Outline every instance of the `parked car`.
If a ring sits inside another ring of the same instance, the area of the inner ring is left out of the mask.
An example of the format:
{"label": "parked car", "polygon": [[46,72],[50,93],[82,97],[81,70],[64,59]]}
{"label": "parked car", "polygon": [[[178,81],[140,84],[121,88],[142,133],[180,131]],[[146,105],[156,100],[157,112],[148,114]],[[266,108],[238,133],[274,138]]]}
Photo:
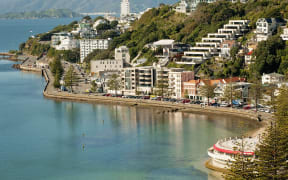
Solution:
{"label": "parked car", "polygon": [[142,96],[141,100],[142,99],[150,99],[150,96]]}
{"label": "parked car", "polygon": [[195,101],[194,104],[201,104],[201,101]]}
{"label": "parked car", "polygon": [[177,99],[171,98],[173,99],[168,100],[171,102],[177,102]]}
{"label": "parked car", "polygon": [[190,103],[191,100],[189,99],[183,99],[181,102],[184,104]]}
{"label": "parked car", "polygon": [[216,107],[220,107],[220,104],[216,103],[211,103],[210,106]]}
{"label": "parked car", "polygon": [[229,104],[225,102],[223,103],[222,104],[221,102],[220,107],[229,107]]}
{"label": "parked car", "polygon": [[160,97],[155,97],[151,98],[151,100],[161,101],[163,99]]}
{"label": "parked car", "polygon": [[250,105],[246,105],[242,108],[245,110],[249,110],[252,109],[252,106]]}

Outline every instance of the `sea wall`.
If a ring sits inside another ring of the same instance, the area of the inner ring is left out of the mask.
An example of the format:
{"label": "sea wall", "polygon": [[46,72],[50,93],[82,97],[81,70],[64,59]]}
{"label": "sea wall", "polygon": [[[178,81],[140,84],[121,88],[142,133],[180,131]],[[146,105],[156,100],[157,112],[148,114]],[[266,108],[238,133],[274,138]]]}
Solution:
{"label": "sea wall", "polygon": [[167,108],[173,112],[177,111],[186,112],[200,113],[223,114],[257,120],[258,114],[254,112],[240,109],[225,108],[219,107],[202,107],[199,105],[187,104],[167,102],[149,100],[120,98],[112,97],[107,97],[98,95],[90,94],[75,94],[66,92],[62,92],[55,90],[52,83],[53,77],[50,71],[45,69],[42,74],[47,82],[47,84],[42,94],[47,98],[59,100],[63,100],[83,102],[98,103],[106,103],[121,104],[133,106],[141,106],[161,108]]}

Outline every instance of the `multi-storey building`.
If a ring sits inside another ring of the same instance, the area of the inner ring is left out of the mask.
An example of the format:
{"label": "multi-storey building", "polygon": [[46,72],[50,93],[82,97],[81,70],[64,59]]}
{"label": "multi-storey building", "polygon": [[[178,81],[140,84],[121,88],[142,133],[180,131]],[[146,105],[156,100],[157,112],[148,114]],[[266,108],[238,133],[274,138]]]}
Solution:
{"label": "multi-storey building", "polygon": [[248,23],[249,25],[249,20],[230,20],[228,24],[224,25],[224,27],[220,29],[218,29],[218,33],[209,33],[206,37],[202,38],[202,42],[197,42],[195,47],[190,48],[190,51],[188,51],[184,52],[184,56],[182,56],[181,60],[176,61],[177,64],[201,64],[207,60],[213,58],[211,57],[216,57],[229,58],[230,56],[230,49],[236,44],[232,42],[241,36],[249,30]]}
{"label": "multi-storey building", "polygon": [[185,85],[183,83],[194,79],[195,77],[194,72],[190,71],[184,71],[184,69],[178,68],[174,69],[171,69],[169,73],[169,89],[171,89],[171,97],[174,98],[181,99],[179,98],[184,98],[185,94],[183,86]]}
{"label": "multi-storey building", "polygon": [[96,74],[100,72],[113,71],[121,71],[121,70],[123,67],[124,66],[123,59],[107,59],[105,60],[95,60],[91,61],[91,66],[90,64],[91,72],[92,74]]}
{"label": "multi-storey building", "polygon": [[243,98],[241,99],[245,99],[248,93],[248,89],[250,85],[249,83],[245,83],[245,78],[234,77],[232,78],[223,79],[209,80],[191,80],[183,83],[184,92],[188,95],[190,99],[204,101],[208,98],[202,96],[200,92],[201,86],[209,85],[211,86],[215,86],[215,91],[214,89],[215,96],[216,94],[215,99],[220,99],[223,97],[225,89],[229,83],[230,84],[232,85],[234,89],[238,89],[242,94]]}
{"label": "multi-storey building", "polygon": [[51,47],[55,48],[57,50],[71,50],[77,48],[79,48],[79,40],[74,39],[72,34],[66,32],[62,32],[60,33],[55,33],[51,38]]}
{"label": "multi-storey building", "polygon": [[115,49],[115,59],[122,59],[124,62],[125,64],[125,62],[128,63],[130,62],[130,58],[129,49],[128,50],[127,46],[120,46],[120,47]]}
{"label": "multi-storey building", "polygon": [[256,29],[257,38],[257,42],[265,41],[276,31],[277,27],[277,23],[275,18],[261,18],[260,20],[259,18],[256,24],[257,28]]}
{"label": "multi-storey building", "polygon": [[264,73],[262,76],[262,84],[276,84],[281,83],[285,81],[285,76],[281,74],[276,73],[266,74]]}
{"label": "multi-storey building", "polygon": [[125,17],[129,15],[130,15],[130,5],[129,0],[122,0],[121,5],[121,17]]}
{"label": "multi-storey building", "polygon": [[[197,9],[198,4],[201,3],[213,3],[217,1],[218,0],[181,0],[178,5],[175,9],[176,12],[189,14]],[[238,1],[242,3],[245,3],[249,0],[226,0],[231,2],[234,3],[238,2]]]}
{"label": "multi-storey building", "polygon": [[84,60],[91,52],[92,52],[97,49],[103,49],[101,50],[108,49],[111,39],[110,38],[108,39],[84,39],[80,40],[80,59],[82,64]]}
{"label": "multi-storey building", "polygon": [[121,74],[122,86],[123,84],[122,90],[123,94],[127,95],[144,94],[151,94],[156,84],[156,72],[155,68],[151,66],[147,67],[135,67],[122,69]]}

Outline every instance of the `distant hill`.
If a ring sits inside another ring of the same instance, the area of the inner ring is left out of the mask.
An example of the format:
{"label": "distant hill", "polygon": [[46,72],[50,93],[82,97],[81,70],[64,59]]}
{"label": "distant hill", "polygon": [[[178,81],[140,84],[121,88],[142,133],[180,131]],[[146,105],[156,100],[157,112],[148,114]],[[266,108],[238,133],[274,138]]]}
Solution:
{"label": "distant hill", "polygon": [[67,9],[47,9],[49,10],[41,11],[22,12],[11,13],[7,13],[0,15],[0,19],[30,19],[49,18],[67,18],[78,17],[82,16],[80,14]]}
{"label": "distant hill", "polygon": [[[66,9],[70,9],[76,12],[100,12],[107,11],[120,13],[120,4],[121,0],[104,0],[106,1],[100,0],[0,0],[0,14],[11,12],[16,12],[41,11],[53,8],[53,9],[57,9],[61,8]],[[156,7],[161,3],[172,4],[178,2],[178,0],[130,0],[131,8],[133,12],[138,12],[143,10],[149,7]]]}

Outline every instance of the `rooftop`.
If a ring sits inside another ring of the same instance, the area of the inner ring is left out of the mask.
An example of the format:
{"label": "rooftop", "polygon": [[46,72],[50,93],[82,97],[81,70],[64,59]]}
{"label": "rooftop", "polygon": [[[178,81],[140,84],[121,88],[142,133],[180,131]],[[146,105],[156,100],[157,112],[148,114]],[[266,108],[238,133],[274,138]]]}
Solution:
{"label": "rooftop", "polygon": [[245,155],[254,155],[254,151],[255,151],[258,140],[257,138],[243,138],[245,139],[239,138],[226,138],[224,139],[219,141],[212,147],[216,150],[223,153],[232,154],[237,154],[241,153],[240,151],[244,152]]}
{"label": "rooftop", "polygon": [[153,43],[153,45],[158,46],[172,45],[175,41],[176,40],[166,39],[162,39],[164,40],[160,40]]}

